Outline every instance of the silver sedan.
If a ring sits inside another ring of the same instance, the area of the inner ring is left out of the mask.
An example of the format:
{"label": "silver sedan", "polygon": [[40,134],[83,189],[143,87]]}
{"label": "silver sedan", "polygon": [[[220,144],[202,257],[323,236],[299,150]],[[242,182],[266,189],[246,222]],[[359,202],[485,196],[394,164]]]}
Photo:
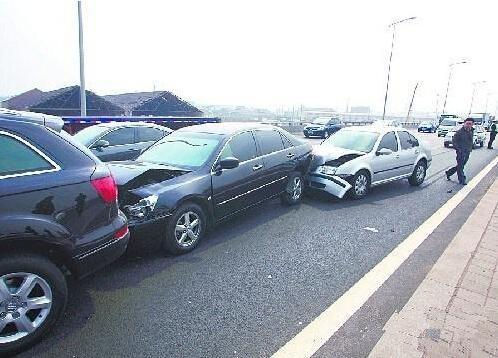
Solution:
{"label": "silver sedan", "polygon": [[309,176],[309,187],[325,191],[342,199],[346,193],[350,192],[352,197],[358,199],[367,195],[370,187],[406,178],[412,186],[418,186],[422,184],[425,178],[427,168],[431,165],[432,158],[431,149],[414,135],[401,127],[364,126],[360,127],[350,127],[342,129],[314,148],[314,157]]}

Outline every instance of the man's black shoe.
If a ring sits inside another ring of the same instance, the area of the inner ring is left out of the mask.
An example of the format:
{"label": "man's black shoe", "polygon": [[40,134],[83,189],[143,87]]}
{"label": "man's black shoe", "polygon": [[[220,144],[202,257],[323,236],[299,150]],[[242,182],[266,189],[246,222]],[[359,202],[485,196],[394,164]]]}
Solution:
{"label": "man's black shoe", "polygon": [[459,184],[463,186],[467,185],[467,183],[465,182],[459,182]]}
{"label": "man's black shoe", "polygon": [[445,172],[447,180],[450,181],[451,179],[451,177],[447,171]]}

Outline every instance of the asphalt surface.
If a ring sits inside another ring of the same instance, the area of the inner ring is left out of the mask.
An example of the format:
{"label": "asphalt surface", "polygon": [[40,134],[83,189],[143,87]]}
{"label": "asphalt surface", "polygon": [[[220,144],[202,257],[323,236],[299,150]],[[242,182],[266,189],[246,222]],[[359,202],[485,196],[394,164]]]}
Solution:
{"label": "asphalt surface", "polygon": [[[455,151],[443,147],[443,140],[434,134],[421,134],[433,149],[433,160],[425,183],[419,188],[413,188],[403,181],[375,187],[366,199],[359,201],[341,200],[325,195],[307,196],[299,207],[283,207],[276,199],[245,212],[212,231],[193,253],[177,257],[168,257],[161,253],[155,241],[135,243],[124,257],[112,265],[83,281],[71,283],[69,303],[64,319],[45,340],[20,357],[253,357],[270,356],[338,298],[459,190],[456,178],[451,182],[447,182],[443,171],[455,162]],[[498,150],[484,149],[473,150],[465,171],[469,180],[498,154]],[[353,344],[358,336],[344,335],[342,345]],[[334,345],[328,345],[327,351],[318,352],[324,356],[333,356]],[[427,264],[415,265],[411,271],[425,272]],[[408,283],[396,289],[408,292],[414,288]],[[378,232],[368,231],[365,227],[376,228]],[[313,139],[317,145],[321,140]]]}

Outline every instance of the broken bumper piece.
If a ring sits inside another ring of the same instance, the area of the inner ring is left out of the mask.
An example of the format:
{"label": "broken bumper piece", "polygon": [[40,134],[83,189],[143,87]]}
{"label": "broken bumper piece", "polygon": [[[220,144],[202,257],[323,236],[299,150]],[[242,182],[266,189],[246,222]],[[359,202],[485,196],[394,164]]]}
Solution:
{"label": "broken bumper piece", "polygon": [[311,188],[322,190],[327,192],[339,198],[343,198],[346,193],[353,186],[346,180],[336,175],[326,175],[319,173],[311,173],[309,176],[309,184]]}

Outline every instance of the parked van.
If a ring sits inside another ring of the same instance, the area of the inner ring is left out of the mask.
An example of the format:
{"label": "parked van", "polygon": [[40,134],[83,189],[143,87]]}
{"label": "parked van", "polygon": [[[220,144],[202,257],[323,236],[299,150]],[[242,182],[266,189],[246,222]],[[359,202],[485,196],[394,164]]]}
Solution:
{"label": "parked van", "polygon": [[445,137],[448,132],[455,131],[459,126],[463,124],[464,120],[460,118],[445,118],[440,124],[437,131],[438,137]]}

